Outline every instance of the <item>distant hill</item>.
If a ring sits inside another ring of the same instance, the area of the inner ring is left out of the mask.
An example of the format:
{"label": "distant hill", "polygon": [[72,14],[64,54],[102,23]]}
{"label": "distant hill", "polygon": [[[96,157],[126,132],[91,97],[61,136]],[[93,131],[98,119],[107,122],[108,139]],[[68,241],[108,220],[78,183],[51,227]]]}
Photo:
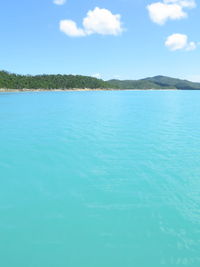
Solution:
{"label": "distant hill", "polygon": [[164,76],[154,76],[156,77],[152,77],[138,80],[109,80],[108,83],[116,87],[124,89],[170,89],[189,90],[200,90],[200,83],[196,83],[185,80],[178,79]]}
{"label": "distant hill", "polygon": [[200,83],[196,83],[185,80],[178,79],[162,76],[158,76],[137,80],[112,80],[106,81],[99,79],[87,76],[75,75],[38,75],[34,76],[28,75],[20,75],[11,73],[4,71],[0,71],[0,88],[5,89],[47,89],[45,90],[54,89],[74,89],[79,88],[86,89],[84,88],[95,89],[147,89],[168,89],[191,90],[200,90]]}

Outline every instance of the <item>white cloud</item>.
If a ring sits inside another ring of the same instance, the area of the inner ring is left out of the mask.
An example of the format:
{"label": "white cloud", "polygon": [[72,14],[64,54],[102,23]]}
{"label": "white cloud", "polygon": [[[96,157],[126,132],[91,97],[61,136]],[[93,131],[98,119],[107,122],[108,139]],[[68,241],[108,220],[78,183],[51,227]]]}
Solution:
{"label": "white cloud", "polygon": [[53,3],[57,5],[64,5],[66,2],[66,0],[54,0]]}
{"label": "white cloud", "polygon": [[182,7],[176,4],[171,4],[169,5],[164,3],[158,2],[156,3],[154,3],[148,6],[149,14],[152,21],[158,24],[162,25],[169,19],[176,20],[174,19],[179,19],[187,17],[187,14],[183,11]]}
{"label": "white cloud", "polygon": [[171,19],[172,20],[176,20],[185,18],[188,16],[186,12],[185,13],[185,9],[190,8],[194,8],[196,5],[195,0],[163,0],[163,2],[156,2],[151,4],[147,6],[148,12],[149,10],[149,15],[152,21],[156,23],[161,25],[165,24],[166,21]]}
{"label": "white cloud", "polygon": [[189,41],[187,35],[183,34],[175,33],[177,34],[173,34],[168,37],[165,42],[165,46],[170,50],[172,51],[181,50],[190,51],[196,49],[197,45],[197,43]]}
{"label": "white cloud", "polygon": [[186,79],[191,81],[200,83],[200,74],[194,74],[196,75],[192,75],[184,76],[183,79]]}
{"label": "white cloud", "polygon": [[183,7],[184,8],[192,8],[196,7],[196,3],[195,0],[162,0],[165,2],[163,3],[170,4],[177,4]]}
{"label": "white cloud", "polygon": [[85,33],[83,29],[78,28],[75,22],[71,20],[61,20],[60,23],[60,31],[64,32],[67,35],[71,37],[78,37],[85,36]]}
{"label": "white cloud", "polygon": [[85,36],[93,34],[108,35],[118,35],[122,33],[123,31],[121,20],[121,16],[118,14],[114,15],[109,10],[96,7],[94,10],[90,10],[87,14],[85,18],[83,20],[83,24],[82,28],[78,28],[76,22],[75,22],[71,20],[61,20],[60,23],[60,30],[69,36],[78,37]]}
{"label": "white cloud", "polygon": [[96,33],[104,35],[118,35],[123,31],[122,28],[120,18],[121,20],[121,16],[117,14],[118,15],[113,15],[109,10],[105,9],[101,9],[97,7],[92,11],[89,11],[83,21],[83,25],[87,34],[92,34]]}
{"label": "white cloud", "polygon": [[99,79],[103,78],[102,77],[100,73],[96,73],[91,76],[98,79]]}

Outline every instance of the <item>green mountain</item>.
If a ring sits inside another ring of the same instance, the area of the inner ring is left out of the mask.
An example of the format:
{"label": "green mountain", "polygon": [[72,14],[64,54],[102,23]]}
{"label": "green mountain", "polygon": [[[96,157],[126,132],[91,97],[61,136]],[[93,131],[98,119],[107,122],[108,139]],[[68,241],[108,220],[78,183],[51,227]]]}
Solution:
{"label": "green mountain", "polygon": [[137,80],[109,80],[108,83],[118,88],[127,89],[171,89],[190,90],[200,90],[200,83],[196,83],[185,80],[177,79],[164,76],[156,76],[154,77]]}
{"label": "green mountain", "polygon": [[99,88],[104,89],[167,89],[193,90],[200,90],[200,83],[196,83],[185,80],[178,79],[162,76],[158,76],[137,80],[115,80],[103,81],[103,80],[87,76],[75,75],[38,75],[34,76],[28,75],[20,75],[11,73],[4,71],[0,71],[0,88],[5,89],[61,89],[84,88],[95,89]]}

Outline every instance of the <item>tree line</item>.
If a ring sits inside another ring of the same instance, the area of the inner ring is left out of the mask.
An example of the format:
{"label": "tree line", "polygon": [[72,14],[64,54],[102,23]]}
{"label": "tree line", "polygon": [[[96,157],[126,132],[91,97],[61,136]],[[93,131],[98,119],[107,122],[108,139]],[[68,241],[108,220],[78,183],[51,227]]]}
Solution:
{"label": "tree line", "polygon": [[63,89],[84,88],[82,89],[88,88],[93,89],[102,88],[109,88],[110,84],[100,79],[95,78],[87,76],[75,75],[45,75],[47,74],[42,75],[38,75],[34,76],[30,75],[20,75],[12,73],[10,73],[6,71],[0,71],[0,88],[11,89]]}

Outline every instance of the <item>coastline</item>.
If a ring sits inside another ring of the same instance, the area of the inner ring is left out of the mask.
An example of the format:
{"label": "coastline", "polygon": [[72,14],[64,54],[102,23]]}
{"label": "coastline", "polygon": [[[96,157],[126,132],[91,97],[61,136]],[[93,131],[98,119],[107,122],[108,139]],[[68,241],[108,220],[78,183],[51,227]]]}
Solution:
{"label": "coastline", "polygon": [[6,89],[0,88],[0,92],[4,92],[2,93],[9,92],[58,92],[67,91],[71,92],[76,91],[107,91],[118,90],[122,90],[120,89],[108,89],[98,88],[94,89],[88,88],[78,88],[62,89]]}
{"label": "coastline", "polygon": [[93,89],[89,88],[80,88],[62,89],[6,89],[0,88],[0,93],[4,93],[27,92],[66,92],[83,91],[176,91],[179,89],[159,89],[155,88],[145,89],[120,89],[102,88],[97,88]]}

